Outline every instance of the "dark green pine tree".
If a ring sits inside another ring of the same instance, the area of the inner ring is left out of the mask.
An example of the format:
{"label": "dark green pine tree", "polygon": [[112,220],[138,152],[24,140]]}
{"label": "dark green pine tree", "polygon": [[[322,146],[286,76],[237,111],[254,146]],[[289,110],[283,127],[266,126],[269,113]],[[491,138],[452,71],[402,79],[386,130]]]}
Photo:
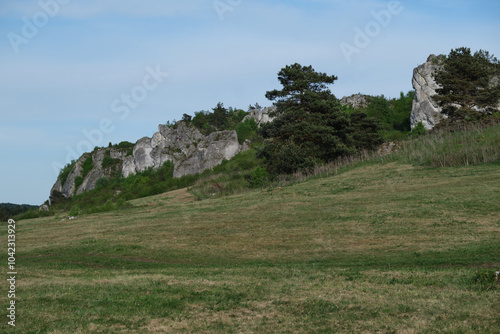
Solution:
{"label": "dark green pine tree", "polygon": [[261,129],[262,136],[268,139],[260,154],[268,160],[268,170],[272,173],[291,173],[299,169],[310,168],[317,162],[329,162],[340,156],[348,155],[355,152],[355,144],[352,137],[349,117],[342,109],[340,103],[326,86],[333,83],[338,77],[316,72],[311,66],[306,67],[296,63],[282,69],[278,74],[278,78],[283,88],[279,90],[267,91],[266,97],[275,102],[276,110],[272,116],[276,117],[273,122],[264,125]]}
{"label": "dark green pine tree", "polygon": [[450,54],[444,59],[443,67],[434,74],[435,81],[442,87],[436,90],[437,94],[432,97],[443,109],[443,113],[448,114],[450,122],[459,122],[465,120],[472,120],[481,118],[489,113],[496,112],[500,97],[500,85],[498,85],[498,76],[500,73],[500,66],[498,60],[487,51],[481,50],[472,54],[470,48],[461,47],[457,49],[451,50]]}
{"label": "dark green pine tree", "polygon": [[216,107],[212,109],[213,111],[214,112],[210,115],[211,121],[211,125],[213,125],[217,131],[224,130],[227,128],[228,122],[228,110],[224,107],[223,103],[219,102]]}

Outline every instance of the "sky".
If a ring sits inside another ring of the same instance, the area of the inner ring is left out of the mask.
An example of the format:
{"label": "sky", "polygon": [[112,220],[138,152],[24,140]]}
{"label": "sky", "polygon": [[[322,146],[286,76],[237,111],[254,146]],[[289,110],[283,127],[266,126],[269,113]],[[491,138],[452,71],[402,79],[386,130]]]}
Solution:
{"label": "sky", "polygon": [[39,205],[46,200],[62,166],[95,147],[153,136],[159,125],[201,110],[209,110],[221,102],[227,107],[247,109],[250,104],[272,105],[265,97],[266,91],[280,88],[276,74],[287,65],[298,63],[339,78],[329,89],[339,98],[357,93],[395,97],[412,89],[412,69],[425,62],[429,54],[448,54],[452,49],[465,46],[475,50],[484,49],[500,58],[500,2],[496,0],[407,0],[395,1],[361,0],[348,1],[332,0],[168,0],[2,0],[0,6],[0,202]]}

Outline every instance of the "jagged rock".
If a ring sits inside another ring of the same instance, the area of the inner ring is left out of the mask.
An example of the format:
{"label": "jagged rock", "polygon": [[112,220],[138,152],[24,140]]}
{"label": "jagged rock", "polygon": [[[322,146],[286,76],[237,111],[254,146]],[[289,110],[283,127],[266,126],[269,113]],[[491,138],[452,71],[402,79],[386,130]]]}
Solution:
{"label": "jagged rock", "polygon": [[[219,165],[224,160],[229,160],[240,152],[249,149],[249,142],[245,140],[244,144],[239,144],[236,131],[223,131],[215,132],[205,136],[193,126],[181,121],[174,126],[158,125],[158,132],[154,134],[152,138],[144,137],[134,145],[131,156],[128,150],[114,147],[97,149],[91,153],[86,153],[79,158],[64,183],[58,178],[51,191],[51,199],[56,192],[60,192],[63,196],[68,197],[94,189],[97,181],[104,177],[108,178],[120,171],[124,177],[126,177],[149,168],[158,169],[166,162],[170,161],[174,163],[173,177],[179,177],[185,175],[195,174]],[[93,167],[87,175],[83,175],[83,164],[91,155]],[[114,163],[107,167],[102,166],[106,155],[113,159]],[[265,112],[261,113],[260,122],[269,121],[268,110],[266,107]],[[79,177],[83,177],[83,182],[77,187],[75,180]]]}
{"label": "jagged rock", "polygon": [[259,125],[271,122],[274,118],[274,117],[269,116],[269,113],[275,111],[277,107],[268,107],[261,110],[257,109],[255,109],[251,110],[249,115],[245,116],[246,117],[242,120],[244,121],[247,119],[253,118],[256,122]]}
{"label": "jagged rock", "polygon": [[62,195],[62,182],[60,178],[58,178],[55,183],[51,189],[50,194],[51,194],[49,198],[49,203],[51,203],[57,198],[53,198],[56,193],[61,193]]}
{"label": "jagged rock", "polygon": [[[122,161],[124,160],[126,153],[124,150],[116,148],[104,148],[96,150],[92,154],[92,159],[94,167],[84,178],[83,182],[76,191],[77,195],[90,190],[94,189],[97,182],[100,178],[109,177],[114,174],[117,170],[121,170],[122,166]],[[104,168],[102,166],[104,158],[108,151],[111,159],[117,159],[117,164]],[[82,176],[81,174],[78,176]]]}
{"label": "jagged rock", "polygon": [[361,94],[358,93],[347,97],[343,97],[340,101],[341,104],[345,106],[351,107],[355,109],[363,108],[367,108],[371,98],[370,96]]}
{"label": "jagged rock", "polygon": [[433,101],[431,97],[436,94],[436,89],[440,88],[433,77],[433,73],[438,69],[442,67],[441,63],[442,55],[437,56],[433,55],[430,55],[425,63],[415,68],[413,72],[413,77],[412,81],[415,92],[411,115],[411,126],[412,128],[421,122],[427,130],[431,129],[442,120],[448,117],[442,113],[442,108],[438,106],[436,102]]}
{"label": "jagged rock", "polygon": [[39,208],[39,211],[49,212],[49,206],[45,204],[43,206],[42,204]]}

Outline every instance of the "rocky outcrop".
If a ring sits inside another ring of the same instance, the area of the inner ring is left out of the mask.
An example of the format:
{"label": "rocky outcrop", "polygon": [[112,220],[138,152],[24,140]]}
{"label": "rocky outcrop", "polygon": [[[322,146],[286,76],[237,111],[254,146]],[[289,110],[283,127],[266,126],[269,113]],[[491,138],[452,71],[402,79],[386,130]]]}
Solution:
{"label": "rocky outcrop", "polygon": [[[127,154],[126,150],[118,148],[101,148],[89,153],[83,154],[76,162],[64,182],[59,177],[51,189],[51,199],[52,201],[58,192],[65,197],[71,197],[93,189],[94,189],[98,180],[104,177],[108,178],[111,177],[121,170],[121,164]],[[84,175],[83,165],[87,159],[91,159],[93,168]],[[102,164],[107,155],[111,159],[111,164]]]}
{"label": "rocky outcrop", "polygon": [[185,175],[195,174],[214,167],[221,163],[225,159],[230,159],[240,152],[248,148],[248,144],[240,145],[237,136],[236,131],[221,131],[212,133],[207,136],[202,135],[196,128],[182,121],[177,123],[174,127],[168,127],[165,125],[159,125],[158,132],[154,134],[152,138],[147,137],[140,139],[134,147],[133,151],[133,155],[125,158],[123,165],[122,173],[124,177],[149,168],[157,169],[167,161],[174,161],[174,177],[179,177]]}
{"label": "rocky outcrop", "polygon": [[[59,177],[51,190],[51,199],[58,196],[70,197],[94,189],[98,180],[102,178],[109,178],[120,173],[125,177],[145,170],[149,168],[158,169],[167,161],[171,161],[174,165],[173,177],[179,177],[186,175],[195,174],[219,165],[223,160],[229,160],[237,154],[249,148],[249,142],[239,143],[236,131],[223,131],[215,132],[205,136],[193,126],[181,121],[171,127],[164,125],[158,125],[158,131],[151,138],[145,137],[141,139],[132,147],[119,148],[119,146],[97,149],[90,153],[84,154],[75,162],[64,183]],[[267,107],[265,112],[254,112],[253,117],[258,118],[257,122],[261,124],[270,120]],[[91,160],[92,164],[90,171],[84,171],[84,164]]]}
{"label": "rocky outcrop", "polygon": [[448,117],[442,113],[442,110],[432,98],[439,86],[434,79],[433,76],[436,70],[442,67],[441,63],[442,55],[438,56],[430,55],[425,63],[414,69],[412,82],[415,92],[411,115],[411,126],[412,128],[421,122],[427,130],[431,129],[443,119]]}
{"label": "rocky outcrop", "polygon": [[267,123],[272,121],[275,118],[268,115],[272,112],[276,110],[276,107],[268,107],[261,110],[259,109],[255,109],[251,110],[249,115],[245,116],[246,117],[242,120],[244,121],[247,119],[253,118],[256,122],[259,125]]}
{"label": "rocky outcrop", "polygon": [[372,96],[360,94],[355,94],[347,97],[343,97],[340,101],[341,104],[345,106],[351,107],[355,109],[363,108],[367,108],[370,102]]}
{"label": "rocky outcrop", "polygon": [[441,67],[438,60],[439,58],[434,55],[428,57],[427,62],[414,69],[413,74],[412,82],[415,92],[411,116],[411,127],[413,128],[417,123],[422,122],[426,129],[431,129],[446,115],[441,115],[441,108],[433,101],[431,97],[436,94],[436,91],[439,87],[433,78],[433,74],[437,69]]}
{"label": "rocky outcrop", "polygon": [[[421,122],[427,130],[431,129],[448,116],[442,113],[442,109],[432,98],[439,86],[434,79],[433,74],[442,67],[442,63],[445,56],[441,55],[438,56],[430,55],[425,63],[414,69],[412,82],[415,90],[415,94],[412,108],[411,119],[411,126],[412,128]],[[474,104],[468,105],[471,109],[481,113],[490,114],[500,109],[500,100],[496,107],[482,107]],[[496,76],[490,80],[490,86],[496,86],[500,83],[500,78]],[[462,107],[456,103],[450,105],[458,108]]]}

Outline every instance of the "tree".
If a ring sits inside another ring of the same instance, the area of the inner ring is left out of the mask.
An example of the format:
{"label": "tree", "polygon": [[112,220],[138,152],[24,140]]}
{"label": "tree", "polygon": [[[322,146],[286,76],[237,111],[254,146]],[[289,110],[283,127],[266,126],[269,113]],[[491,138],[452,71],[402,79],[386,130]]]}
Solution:
{"label": "tree", "polygon": [[355,147],[351,132],[349,116],[343,111],[340,103],[330,91],[327,86],[337,80],[337,76],[317,72],[310,66],[306,67],[296,63],[282,69],[277,75],[283,89],[268,91],[265,96],[272,101],[275,101],[276,111],[271,114],[276,118],[272,122],[264,125],[261,129],[262,136],[268,139],[260,154],[268,160],[268,170],[272,173],[290,173],[302,168],[308,168],[313,166],[315,162],[329,162],[340,156],[348,155],[355,152]]}
{"label": "tree", "polygon": [[240,122],[236,127],[236,131],[238,138],[239,143],[241,144],[247,139],[252,139],[255,135],[258,128],[258,124],[256,122],[254,118],[249,118],[244,121]]}
{"label": "tree", "polygon": [[384,95],[376,96],[372,97],[369,104],[367,108],[367,113],[368,115],[377,119],[383,124],[386,129],[390,129],[392,125],[390,119],[391,111],[392,109],[391,102],[384,97]]}
{"label": "tree", "polygon": [[226,127],[228,121],[227,117],[228,113],[228,109],[224,108],[223,103],[219,102],[216,107],[212,109],[213,111],[214,112],[210,115],[211,125],[213,125],[214,126],[216,130],[224,130]]}
{"label": "tree", "polygon": [[390,114],[390,122],[394,130],[405,132],[411,131],[410,118],[414,96],[414,91],[409,91],[406,95],[401,91],[399,99],[393,99],[393,107]]}
{"label": "tree", "polygon": [[373,150],[375,149],[384,142],[382,135],[377,131],[382,128],[379,120],[375,118],[370,117],[365,113],[361,111],[355,111],[351,113],[351,117],[352,135],[356,148],[360,150],[364,149],[369,150]]}
{"label": "tree", "polygon": [[248,111],[255,110],[253,109],[262,110],[262,107],[257,103],[253,106],[250,104],[248,108]]}
{"label": "tree", "polygon": [[432,97],[448,116],[451,122],[458,122],[464,120],[478,119],[489,113],[498,112],[497,108],[500,97],[500,86],[498,83],[498,76],[500,73],[500,68],[499,61],[487,51],[480,50],[472,54],[470,48],[461,47],[457,49],[451,50],[450,54],[445,58],[441,69],[438,69],[434,75],[436,83],[442,87],[436,90],[437,94]]}

